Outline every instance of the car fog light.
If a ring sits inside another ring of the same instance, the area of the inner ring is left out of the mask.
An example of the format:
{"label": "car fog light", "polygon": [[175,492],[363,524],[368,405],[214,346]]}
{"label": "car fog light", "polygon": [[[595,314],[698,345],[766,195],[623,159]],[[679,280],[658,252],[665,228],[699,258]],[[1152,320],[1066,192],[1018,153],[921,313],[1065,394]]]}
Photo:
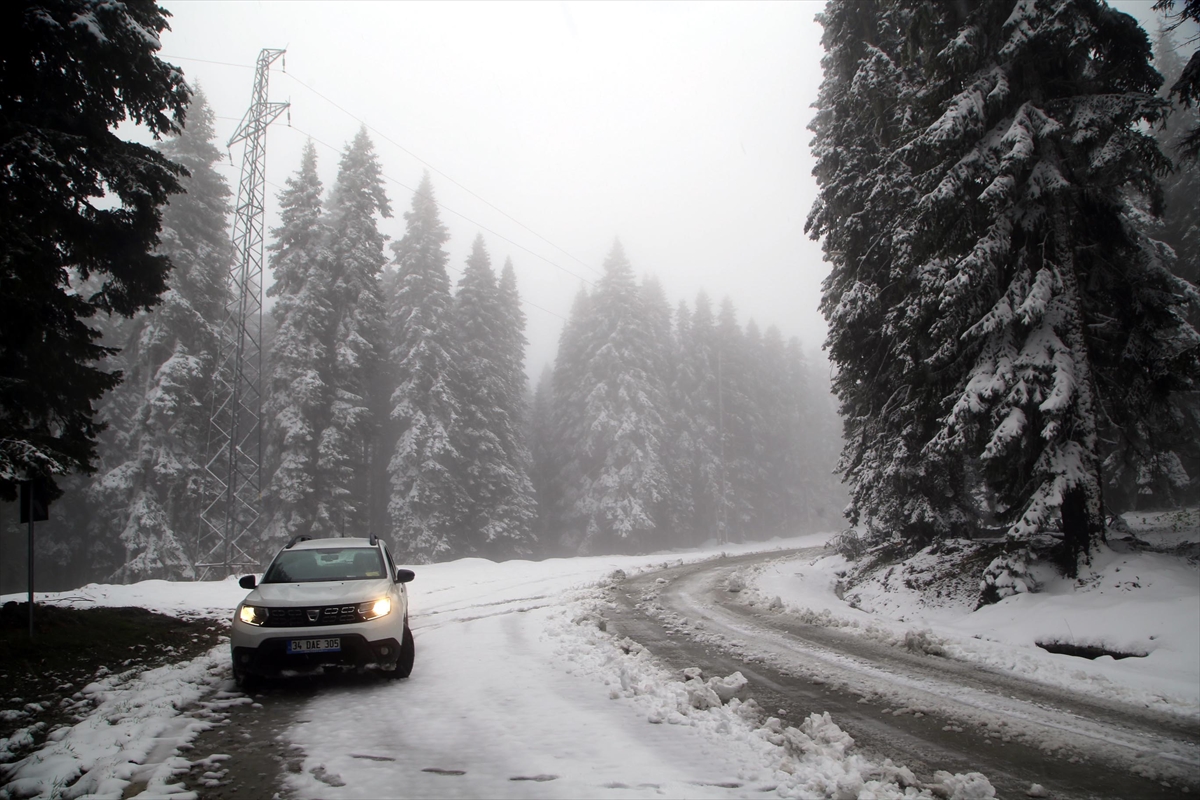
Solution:
{"label": "car fog light", "polygon": [[388,655],[390,652],[390,648],[386,646],[385,646],[381,648],[381,654],[384,655]]}

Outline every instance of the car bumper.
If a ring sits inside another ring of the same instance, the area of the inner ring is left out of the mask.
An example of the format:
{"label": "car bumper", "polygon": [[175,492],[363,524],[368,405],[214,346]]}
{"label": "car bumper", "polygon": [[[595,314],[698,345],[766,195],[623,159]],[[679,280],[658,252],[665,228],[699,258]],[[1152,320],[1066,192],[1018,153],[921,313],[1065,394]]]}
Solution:
{"label": "car bumper", "polygon": [[233,668],[244,673],[266,677],[278,677],[283,675],[312,673],[330,667],[357,668],[375,666],[387,669],[394,667],[400,654],[400,643],[394,638],[369,641],[360,634],[336,634],[340,639],[341,650],[333,652],[287,653],[288,642],[295,639],[314,638],[316,632],[306,631],[302,634],[280,635],[261,640],[256,646],[232,646]]}

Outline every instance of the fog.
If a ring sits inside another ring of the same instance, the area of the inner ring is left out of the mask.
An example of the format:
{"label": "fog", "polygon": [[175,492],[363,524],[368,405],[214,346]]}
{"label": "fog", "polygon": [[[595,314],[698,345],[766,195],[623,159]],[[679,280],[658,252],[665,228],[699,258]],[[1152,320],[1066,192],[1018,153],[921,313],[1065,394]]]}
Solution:
{"label": "fog", "polygon": [[[275,194],[298,166],[300,149],[308,136],[317,143],[323,181],[332,184],[341,148],[366,122],[383,166],[394,213],[380,228],[395,240],[404,234],[404,216],[423,169],[430,168],[445,224],[450,228],[451,279],[456,281],[476,233],[482,232],[497,266],[511,255],[527,308],[530,376],[553,360],[561,324],[580,285],[594,280],[614,237],[620,237],[637,272],[657,275],[673,303],[705,289],[716,301],[729,294],[743,321],[773,324],[814,350],[826,331],[817,307],[824,269],[819,245],[804,235],[804,220],[816,194],[806,128],[821,77],[819,3],[420,3],[224,2],[167,0],[173,30],[164,37],[162,54],[209,94],[223,141],[233,132],[249,101],[255,58],[261,48],[287,48],[286,69],[271,72],[271,100],[291,102],[290,115],[272,125],[268,143],[268,226],[276,212]],[[235,191],[242,150],[236,146],[225,174]]]}

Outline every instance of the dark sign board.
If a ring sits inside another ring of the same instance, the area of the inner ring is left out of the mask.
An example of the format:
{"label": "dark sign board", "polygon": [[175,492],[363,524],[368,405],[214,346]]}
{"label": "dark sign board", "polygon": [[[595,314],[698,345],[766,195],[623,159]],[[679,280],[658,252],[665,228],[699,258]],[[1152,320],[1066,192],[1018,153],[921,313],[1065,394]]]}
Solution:
{"label": "dark sign board", "polygon": [[33,478],[35,479],[20,481],[20,523],[48,521],[48,509],[50,501],[49,482],[43,478]]}

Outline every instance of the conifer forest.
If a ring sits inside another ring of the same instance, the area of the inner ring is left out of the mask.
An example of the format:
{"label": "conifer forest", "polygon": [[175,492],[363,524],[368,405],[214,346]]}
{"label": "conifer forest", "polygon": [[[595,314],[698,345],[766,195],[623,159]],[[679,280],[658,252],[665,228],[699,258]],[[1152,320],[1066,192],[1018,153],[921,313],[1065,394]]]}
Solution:
{"label": "conifer forest", "polygon": [[[735,296],[710,297],[699,282],[672,299],[638,252],[612,239],[595,280],[581,280],[551,363],[530,365],[518,251],[480,230],[464,263],[452,262],[437,180],[426,170],[410,197],[390,188],[367,126],[342,145],[329,186],[313,141],[267,200],[279,212],[265,236],[261,511],[249,553],[263,564],[293,536],[380,536],[403,563],[651,552],[841,529],[840,548],[886,560],[957,538],[995,541],[994,558],[980,576],[992,598],[1011,593],[1039,559],[1071,575],[1128,511],[1200,504],[1200,175],[1196,153],[1200,66],[1167,25],[1152,33],[1100,0],[921,2],[917,0],[828,0],[823,11],[823,76],[810,131],[795,130],[795,147],[811,147],[818,195],[802,228],[824,248],[823,281],[824,350],[780,333],[781,320],[745,318]],[[54,478],[54,522],[37,541],[41,587],[199,577],[197,541],[205,500],[205,460],[221,330],[229,303],[235,192],[218,167],[226,155],[209,98],[139,40],[107,31],[105,49],[56,50],[54,32],[5,54],[0,79],[0,232],[0,500],[15,507],[15,481],[36,474]],[[72,59],[121,89],[58,91],[90,115],[90,154],[128,159],[124,168],[75,178],[55,111],[21,105],[42,66]],[[49,219],[74,219],[83,197],[113,196],[128,215],[84,230],[65,221],[48,234],[31,207],[64,193]],[[151,127],[157,142],[124,152],[108,129],[128,117]],[[167,24],[152,3],[127,3],[142,31]],[[1198,3],[1158,0],[1168,19],[1196,21]],[[8,508],[0,526],[7,553],[25,534]],[[11,587],[25,564],[5,556],[0,575]],[[39,339],[28,307],[55,321]],[[62,14],[84,14],[89,0],[61,0]],[[379,223],[401,216],[403,235],[386,237]]]}

